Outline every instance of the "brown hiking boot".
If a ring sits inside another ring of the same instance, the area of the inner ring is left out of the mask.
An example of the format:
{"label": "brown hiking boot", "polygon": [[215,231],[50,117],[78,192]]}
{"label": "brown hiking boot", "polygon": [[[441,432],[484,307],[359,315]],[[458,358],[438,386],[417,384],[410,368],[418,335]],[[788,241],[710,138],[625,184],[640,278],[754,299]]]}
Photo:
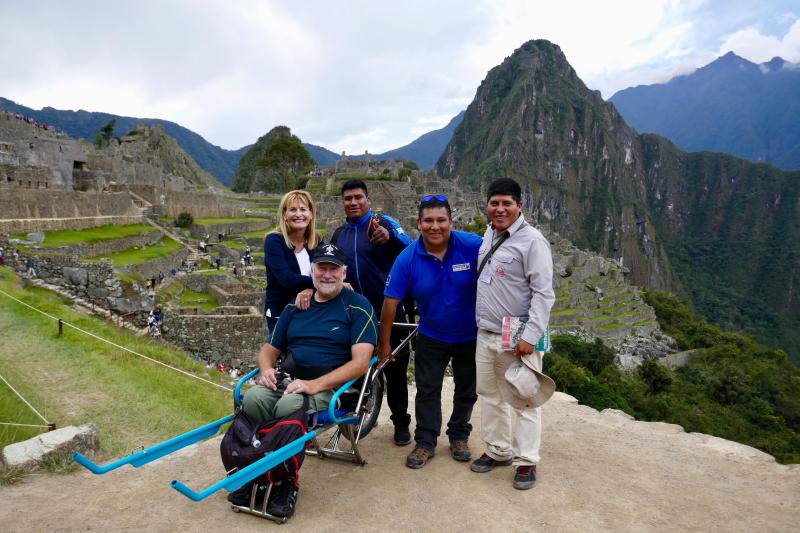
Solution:
{"label": "brown hiking boot", "polygon": [[468,444],[469,443],[465,440],[450,441],[450,453],[452,458],[457,461],[465,462],[471,460],[471,453]]}
{"label": "brown hiking boot", "polygon": [[409,454],[406,460],[406,466],[410,468],[417,469],[422,468],[430,458],[434,456],[434,451],[423,448],[418,446]]}

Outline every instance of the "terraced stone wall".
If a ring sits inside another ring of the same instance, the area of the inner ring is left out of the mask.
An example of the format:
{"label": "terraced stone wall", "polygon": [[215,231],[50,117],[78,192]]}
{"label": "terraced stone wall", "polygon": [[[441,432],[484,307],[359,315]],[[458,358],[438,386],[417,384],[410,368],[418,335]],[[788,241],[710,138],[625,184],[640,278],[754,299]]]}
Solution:
{"label": "terraced stone wall", "polygon": [[229,285],[238,283],[236,278],[228,273],[222,273],[218,274],[189,274],[180,278],[180,283],[185,287],[193,292],[208,293],[210,285]]}
{"label": "terraced stone wall", "polygon": [[109,224],[122,225],[142,222],[142,216],[127,193],[101,193],[38,189],[13,188],[4,190],[0,196],[0,231],[10,233],[45,230],[82,229]]}
{"label": "terraced stone wall", "polygon": [[50,284],[62,287],[73,294],[96,305],[110,309],[112,301],[122,295],[122,288],[120,282],[115,278],[113,267],[109,262],[82,262],[71,256],[57,253],[29,252],[21,255],[20,265],[22,269],[29,257],[33,260],[35,270],[38,278]]}
{"label": "terraced stone wall", "polygon": [[128,187],[131,191],[145,199],[155,206],[160,206],[163,215],[176,216],[182,212],[190,212],[195,218],[208,217],[235,217],[242,216],[243,211],[241,202],[208,192],[179,191],[167,190],[158,187],[141,185],[133,185]]}
{"label": "terraced stone wall", "polygon": [[217,242],[217,237],[219,233],[223,232],[227,235],[262,230],[266,231],[274,225],[272,219],[256,218],[251,221],[229,222],[222,222],[217,224],[201,225],[195,224],[190,229],[190,236],[196,238],[202,238],[207,234],[211,235],[210,242]]}
{"label": "terraced stone wall", "polygon": [[248,284],[227,284],[223,285],[210,285],[208,292],[213,295],[222,306],[251,306],[257,309],[263,309],[265,294],[264,290],[256,288]]}
{"label": "terraced stone wall", "polygon": [[147,278],[158,274],[159,271],[166,274],[173,268],[178,269],[183,261],[188,257],[189,251],[182,247],[171,254],[166,256],[136,264],[128,265],[119,269],[139,274]]}
{"label": "terraced stone wall", "polygon": [[551,312],[551,334],[569,333],[590,341],[598,337],[618,351],[617,365],[624,369],[633,369],[646,359],[659,359],[676,350],[675,342],[661,331],[652,308],[644,302],[639,288],[626,282],[626,270],[615,261],[577,248],[568,241],[554,234],[548,234],[552,247],[554,263],[554,285],[556,301]]}
{"label": "terraced stone wall", "polygon": [[[55,248],[41,249],[44,253],[47,251],[84,258],[102,256],[136,247],[141,247],[154,244],[160,240],[163,235],[159,230],[147,233],[116,239],[105,240],[89,243],[72,245]],[[36,247],[29,247],[29,249],[36,250]]]}
{"label": "terraced stone wall", "polygon": [[176,344],[192,354],[196,354],[215,364],[224,363],[238,367],[254,365],[259,349],[265,340],[264,319],[260,312],[253,307],[219,307],[211,314],[201,314],[190,309],[183,309],[180,313],[165,311],[163,321],[162,334],[165,339]]}

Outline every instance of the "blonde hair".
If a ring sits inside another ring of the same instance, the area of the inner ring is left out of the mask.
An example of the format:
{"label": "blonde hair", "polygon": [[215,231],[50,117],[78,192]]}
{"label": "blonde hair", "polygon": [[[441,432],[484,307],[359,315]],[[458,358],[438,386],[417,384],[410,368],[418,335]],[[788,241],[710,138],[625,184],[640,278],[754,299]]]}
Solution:
{"label": "blonde hair", "polygon": [[280,233],[288,247],[294,247],[289,238],[289,230],[285,218],[285,214],[289,206],[296,203],[305,204],[309,209],[311,213],[311,220],[305,231],[304,238],[307,244],[309,250],[313,250],[317,245],[319,241],[315,226],[316,222],[316,208],[310,195],[307,191],[299,190],[294,190],[286,193],[281,199],[278,208],[278,227],[275,232]]}

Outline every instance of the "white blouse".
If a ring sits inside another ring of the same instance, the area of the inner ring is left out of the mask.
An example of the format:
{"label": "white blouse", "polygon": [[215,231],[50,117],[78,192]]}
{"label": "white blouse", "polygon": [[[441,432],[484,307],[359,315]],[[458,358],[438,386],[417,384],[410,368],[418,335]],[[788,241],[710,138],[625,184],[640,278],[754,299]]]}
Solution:
{"label": "white blouse", "polygon": [[310,257],[307,250],[304,247],[300,252],[295,252],[296,257],[299,267],[301,275],[307,276],[311,276],[311,268]]}

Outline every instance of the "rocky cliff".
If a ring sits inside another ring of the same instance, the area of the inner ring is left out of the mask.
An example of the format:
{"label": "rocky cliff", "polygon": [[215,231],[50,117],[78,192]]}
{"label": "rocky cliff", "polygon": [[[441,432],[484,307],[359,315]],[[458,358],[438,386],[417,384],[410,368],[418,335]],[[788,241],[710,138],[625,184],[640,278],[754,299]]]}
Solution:
{"label": "rocky cliff", "polygon": [[786,173],[768,165],[750,163],[727,155],[707,153],[686,154],[659,136],[639,135],[627,125],[615,108],[582,83],[557,45],[541,40],[526,43],[489,72],[436,167],[440,175],[480,189],[496,176],[513,176],[524,185],[526,207],[533,218],[582,246],[623,262],[633,283],[682,291],[707,318],[752,332],[763,341],[790,351],[796,358],[800,356],[800,237],[797,222],[800,218],[799,173]]}

